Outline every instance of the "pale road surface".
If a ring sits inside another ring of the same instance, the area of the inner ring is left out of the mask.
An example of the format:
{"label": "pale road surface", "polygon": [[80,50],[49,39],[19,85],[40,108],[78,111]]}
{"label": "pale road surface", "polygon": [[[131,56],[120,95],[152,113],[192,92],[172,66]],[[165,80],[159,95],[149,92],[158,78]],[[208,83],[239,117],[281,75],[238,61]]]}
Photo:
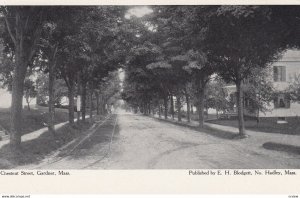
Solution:
{"label": "pale road surface", "polygon": [[138,115],[122,113],[122,114],[114,115],[97,127],[90,133],[89,137],[70,145],[69,148],[62,150],[59,155],[54,155],[50,156],[39,165],[21,167],[19,168],[38,169],[211,169],[236,169],[240,168],[245,169],[256,169],[261,168],[265,169],[280,168],[300,168],[300,156],[296,154],[289,154],[284,152],[269,150],[262,147],[262,143],[252,137],[240,140],[234,139],[225,139],[210,135],[206,133],[168,123],[149,117]]}

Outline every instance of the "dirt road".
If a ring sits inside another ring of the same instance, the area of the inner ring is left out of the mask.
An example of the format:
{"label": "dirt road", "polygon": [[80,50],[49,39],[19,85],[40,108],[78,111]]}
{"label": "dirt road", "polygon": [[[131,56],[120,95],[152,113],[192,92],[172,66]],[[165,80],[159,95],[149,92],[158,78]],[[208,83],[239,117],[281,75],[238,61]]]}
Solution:
{"label": "dirt road", "polygon": [[38,165],[30,166],[25,168],[54,169],[193,169],[207,169],[211,168],[218,169],[235,169],[240,168],[245,169],[262,168],[266,169],[277,168],[300,168],[300,156],[296,154],[289,154],[284,152],[268,150],[262,147],[262,143],[251,137],[242,140],[221,138],[191,129],[160,121],[154,118],[138,115],[122,113],[112,116],[104,122],[98,124],[94,129],[90,131],[88,136],[78,141],[74,144],[57,155],[48,158]]}

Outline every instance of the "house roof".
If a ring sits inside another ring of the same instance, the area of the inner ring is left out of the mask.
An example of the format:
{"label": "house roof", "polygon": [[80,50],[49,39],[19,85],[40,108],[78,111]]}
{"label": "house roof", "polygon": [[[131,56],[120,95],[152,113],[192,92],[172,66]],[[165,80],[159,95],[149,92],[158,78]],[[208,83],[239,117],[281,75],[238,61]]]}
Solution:
{"label": "house roof", "polygon": [[289,49],[285,51],[282,57],[278,62],[300,62],[300,50]]}

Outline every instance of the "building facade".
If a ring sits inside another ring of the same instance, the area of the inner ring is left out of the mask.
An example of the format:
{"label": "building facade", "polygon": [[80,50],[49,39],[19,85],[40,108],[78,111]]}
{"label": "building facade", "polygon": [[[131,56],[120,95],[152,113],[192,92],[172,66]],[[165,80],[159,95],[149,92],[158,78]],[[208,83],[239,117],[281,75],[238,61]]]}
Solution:
{"label": "building facade", "polygon": [[[244,103],[245,107],[245,111],[244,114],[252,117],[267,118],[271,118],[283,123],[287,122],[288,118],[300,116],[300,102],[295,102],[291,101],[289,95],[286,91],[291,83],[295,80],[295,76],[300,75],[300,50],[291,50],[291,49],[284,52],[281,59],[269,66],[270,67],[270,75],[269,77],[272,82],[275,92],[274,96],[274,100],[270,102],[270,104],[266,106],[267,111],[258,111],[254,113],[249,113],[247,110],[247,99],[246,97]],[[229,86],[225,86],[228,93],[228,100],[233,99],[235,95],[236,88],[233,84]],[[236,107],[234,106],[231,111],[236,114]]]}

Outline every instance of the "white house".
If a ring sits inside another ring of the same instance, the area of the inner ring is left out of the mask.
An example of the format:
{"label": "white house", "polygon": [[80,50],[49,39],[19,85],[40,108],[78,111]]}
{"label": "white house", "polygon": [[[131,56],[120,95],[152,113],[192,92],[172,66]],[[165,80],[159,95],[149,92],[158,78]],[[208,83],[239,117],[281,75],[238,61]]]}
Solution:
{"label": "white house", "polygon": [[300,116],[300,103],[296,102],[291,102],[287,95],[280,93],[287,89],[290,83],[293,82],[295,75],[300,75],[300,50],[287,50],[281,59],[272,65],[273,69],[272,77],[275,89],[278,93],[274,100],[271,104],[271,111],[266,112],[265,114],[261,113],[258,115],[261,117],[276,117],[284,119],[284,118],[289,117]]}
{"label": "white house", "polygon": [[[274,87],[276,95],[273,101],[267,107],[268,111],[264,112],[256,112],[256,115],[251,114],[256,117],[265,118],[270,118],[275,119],[279,122],[286,122],[287,118],[293,117],[300,116],[300,102],[294,102],[290,101],[288,95],[283,93],[289,86],[291,82],[293,82],[295,75],[300,74],[300,50],[293,50],[289,49],[284,52],[281,59],[271,65],[270,64],[271,70],[270,77]],[[236,91],[236,87],[234,85],[230,85],[225,87],[230,95],[228,96],[233,96]],[[232,112],[236,112],[236,108],[234,108]],[[245,110],[245,114],[248,115],[247,110]]]}

